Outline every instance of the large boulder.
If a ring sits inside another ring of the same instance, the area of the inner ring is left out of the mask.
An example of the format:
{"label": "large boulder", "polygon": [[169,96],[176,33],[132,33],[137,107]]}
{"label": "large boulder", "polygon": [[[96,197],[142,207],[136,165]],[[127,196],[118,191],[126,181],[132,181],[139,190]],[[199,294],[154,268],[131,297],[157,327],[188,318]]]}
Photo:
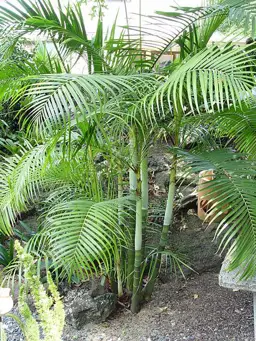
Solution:
{"label": "large boulder", "polygon": [[100,323],[105,321],[111,314],[116,309],[117,298],[115,294],[108,292],[103,293],[99,291],[99,295],[95,295],[95,290],[88,290],[88,286],[82,286],[69,290],[64,299],[65,310],[66,314],[66,323],[72,325],[75,329],[80,329],[87,324],[92,322],[96,323]]}

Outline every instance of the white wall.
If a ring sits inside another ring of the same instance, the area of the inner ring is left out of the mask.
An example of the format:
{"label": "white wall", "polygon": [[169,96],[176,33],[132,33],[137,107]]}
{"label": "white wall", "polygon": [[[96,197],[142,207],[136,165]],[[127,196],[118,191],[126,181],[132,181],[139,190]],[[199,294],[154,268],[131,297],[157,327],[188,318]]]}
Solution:
{"label": "white wall", "polygon": [[[141,0],[142,8],[142,15],[153,15],[157,11],[171,11],[171,6],[190,6],[190,7],[203,5],[204,0]],[[111,26],[115,19],[117,12],[118,14],[118,24],[121,26],[126,24],[126,19],[124,6],[124,2],[119,0],[106,0],[107,5],[108,9],[105,10],[104,17],[104,22],[105,28]],[[129,15],[129,25],[139,26],[139,0],[128,0],[126,2]],[[88,24],[90,27],[87,31],[94,31],[95,24],[89,22],[91,21],[88,13],[88,9],[84,9],[85,16],[88,20]],[[145,18],[142,21],[143,27],[147,21]]]}
{"label": "white wall", "polygon": [[[141,0],[142,6],[142,15],[154,14],[156,10],[165,11],[171,11],[170,6],[198,6],[203,5],[205,0]],[[118,19],[119,26],[126,25],[124,3],[122,0],[106,0],[107,6],[109,7],[105,11],[104,20],[105,30],[112,25],[118,12],[119,12]],[[127,0],[127,6],[129,14],[130,25],[138,26],[139,22],[139,0]],[[83,11],[87,26],[87,31],[92,34],[95,32],[96,20],[91,20],[90,14],[90,9],[88,9],[88,6],[83,6]],[[77,0],[61,0],[61,4],[64,6],[68,4],[68,2],[73,3]],[[19,7],[17,0],[9,0],[9,2]],[[8,1],[6,0],[0,0],[0,4],[3,5]],[[58,0],[52,0],[53,5],[57,6]],[[145,22],[144,19],[143,26]]]}

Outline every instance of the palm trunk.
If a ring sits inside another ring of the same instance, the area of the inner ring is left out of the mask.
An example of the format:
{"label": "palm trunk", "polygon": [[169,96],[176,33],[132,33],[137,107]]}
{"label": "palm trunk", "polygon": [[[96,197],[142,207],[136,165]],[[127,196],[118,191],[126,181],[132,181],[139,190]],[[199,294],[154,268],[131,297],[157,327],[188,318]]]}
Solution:
{"label": "palm trunk", "polygon": [[148,158],[144,157],[141,163],[141,173],[142,187],[141,191],[142,201],[142,257],[144,257],[145,253],[146,236],[146,232],[148,215]]}
{"label": "palm trunk", "polygon": [[142,252],[142,215],[142,206],[141,191],[141,187],[140,172],[138,172],[137,185],[136,208],[136,217],[135,240],[135,260],[134,265],[133,288],[133,292],[131,308],[132,313],[136,313],[139,311],[141,298],[141,274]]}
{"label": "palm trunk", "polygon": [[137,177],[134,169],[137,167],[138,161],[137,148],[136,143],[135,136],[131,134],[130,139],[130,149],[132,157],[132,168],[130,168],[129,172],[130,194],[132,202],[131,206],[131,220],[129,226],[129,231],[130,235],[129,238],[130,242],[128,246],[127,257],[128,264],[127,265],[127,290],[132,293],[133,287],[133,275],[134,267],[135,253],[134,249],[135,231],[135,225],[136,217],[134,217],[135,208],[136,202],[137,178]]}
{"label": "palm trunk", "polygon": [[[117,276],[118,292],[118,297],[119,297],[123,296],[123,292],[122,273],[122,268],[124,261],[124,248],[123,248],[121,243],[120,243],[116,245],[116,272]],[[123,194],[123,181],[122,172],[120,171],[118,175],[118,198],[122,200]],[[122,218],[123,207],[122,203],[119,203],[118,208],[118,215],[119,225],[123,225]]]}
{"label": "palm trunk", "polygon": [[159,271],[161,263],[161,253],[164,251],[168,241],[168,235],[169,229],[172,223],[173,217],[174,200],[175,194],[176,175],[177,167],[177,158],[174,154],[172,164],[172,168],[170,172],[170,179],[168,195],[163,226],[161,234],[160,240],[157,251],[157,255],[153,269],[152,274],[149,280],[145,289],[145,299],[149,300],[151,298]]}

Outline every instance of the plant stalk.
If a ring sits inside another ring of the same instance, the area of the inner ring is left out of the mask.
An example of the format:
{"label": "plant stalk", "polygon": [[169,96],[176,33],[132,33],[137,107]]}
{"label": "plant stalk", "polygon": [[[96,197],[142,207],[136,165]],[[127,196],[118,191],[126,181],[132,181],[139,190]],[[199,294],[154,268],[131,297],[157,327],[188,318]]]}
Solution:
{"label": "plant stalk", "polygon": [[142,207],[141,190],[141,186],[140,173],[138,170],[137,177],[137,186],[136,209],[136,217],[135,240],[135,258],[134,265],[133,288],[133,294],[132,298],[131,309],[132,313],[136,313],[139,311],[141,298],[141,274],[142,252]]}
{"label": "plant stalk", "polygon": [[137,148],[135,135],[133,130],[130,135],[130,150],[132,157],[132,167],[130,167],[129,172],[130,195],[131,199],[131,206],[130,215],[131,217],[129,227],[130,236],[129,238],[130,242],[128,246],[127,257],[128,264],[127,265],[127,290],[131,293],[133,289],[133,276],[134,266],[135,252],[134,248],[135,232],[135,224],[136,218],[134,215],[136,204],[137,177],[135,171],[136,166],[137,168],[138,161]]}
{"label": "plant stalk", "polygon": [[164,251],[168,241],[168,235],[171,224],[172,224],[173,216],[174,201],[176,184],[177,160],[177,156],[173,155],[172,167],[170,173],[170,180],[169,187],[168,196],[165,213],[163,226],[162,230],[159,244],[157,250],[157,257],[156,255],[155,263],[153,267],[152,274],[145,288],[145,299],[148,300],[151,298],[159,271],[161,263],[161,253]]}
{"label": "plant stalk", "polygon": [[[123,288],[122,277],[121,272],[122,274],[122,268],[124,261],[123,262],[124,254],[124,250],[121,243],[118,244],[120,245],[116,244],[116,271],[117,275],[118,293],[118,297],[122,297],[123,295]],[[121,200],[123,196],[123,178],[121,170],[120,170],[118,174],[118,198]],[[119,203],[118,208],[118,217],[119,225],[123,227],[122,217],[123,207],[122,203]]]}
{"label": "plant stalk", "polygon": [[142,159],[141,166],[141,174],[142,186],[141,190],[142,202],[142,257],[144,258],[145,253],[146,237],[146,233],[148,214],[148,202],[149,204],[148,193],[149,189],[148,184],[148,159],[149,158],[145,157]]}

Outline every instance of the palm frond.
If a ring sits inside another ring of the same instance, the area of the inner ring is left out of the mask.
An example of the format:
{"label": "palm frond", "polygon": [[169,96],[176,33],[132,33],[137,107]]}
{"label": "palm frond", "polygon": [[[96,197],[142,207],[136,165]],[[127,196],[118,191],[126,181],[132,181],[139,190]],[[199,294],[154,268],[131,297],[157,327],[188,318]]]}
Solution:
{"label": "palm frond", "polygon": [[[52,131],[53,127],[60,128],[74,116],[77,114],[85,118],[89,114],[96,111],[99,106],[101,109],[110,97],[114,99],[121,93],[129,90],[129,97],[137,96],[151,86],[155,81],[155,77],[151,75],[136,75],[126,76],[100,75],[79,75],[64,74],[60,75],[47,75],[28,78],[33,82],[32,86],[22,89],[16,98],[15,102],[24,96],[31,100],[28,105],[24,107],[25,111],[22,115],[25,122],[31,124],[37,133],[42,133],[46,127]],[[118,105],[118,100],[115,104]]]}
{"label": "palm frond", "polygon": [[1,163],[0,181],[1,185],[0,202],[0,229],[3,233],[10,234],[12,231],[12,226],[15,222],[17,215],[22,212],[27,210],[30,204],[32,199],[38,195],[41,181],[42,181],[41,171],[46,157],[46,145],[41,145],[33,148],[32,146],[28,149],[23,148],[19,153],[9,158],[5,158]]}
{"label": "palm frond", "polygon": [[212,139],[230,139],[225,143],[231,143],[235,149],[247,155],[248,158],[255,159],[256,153],[256,116],[255,101],[253,101],[249,107],[243,106],[240,110],[236,110],[232,107],[229,109],[222,112],[208,113],[194,117],[184,117],[182,123],[185,133],[187,127],[187,134],[188,140],[190,135],[199,130],[206,130],[212,137]]}
{"label": "palm frond", "polygon": [[245,52],[243,48],[232,47],[228,45],[222,49],[215,46],[205,49],[191,58],[188,59],[183,63],[174,71],[163,85],[159,87],[155,94],[150,100],[151,111],[157,109],[163,114],[166,110],[165,102],[168,102],[170,111],[196,112],[201,113],[209,111],[215,112],[216,110],[221,111],[228,107],[234,106],[236,108],[242,106],[242,102],[247,101],[252,97],[252,88],[256,84],[250,67],[253,67],[254,63]]}
{"label": "palm frond", "polygon": [[217,150],[198,154],[191,154],[182,152],[182,159],[187,162],[187,173],[214,170],[214,179],[206,182],[200,189],[204,192],[210,206],[207,217],[211,217],[214,222],[218,217],[221,221],[216,232],[216,236],[221,238],[220,249],[228,248],[232,259],[231,264],[231,270],[240,266],[240,276],[246,278],[255,276],[256,270],[255,266],[256,244],[256,197],[255,190],[256,184],[255,180],[256,172],[255,162],[246,160],[242,154],[236,154],[228,150]]}
{"label": "palm frond", "polygon": [[[166,12],[161,11],[157,11],[155,15],[141,16],[145,23],[144,22],[142,29],[134,26],[129,27],[130,30],[138,33],[138,38],[141,37],[144,51],[141,51],[142,55],[147,50],[152,51],[153,57],[149,63],[151,64],[151,68],[154,68],[164,53],[168,52],[172,47],[178,43],[180,37],[198,25],[203,19],[212,18],[219,18],[227,12],[222,6],[196,7],[178,7],[172,6],[170,11]],[[206,31],[204,36],[205,40],[207,36]]]}
{"label": "palm frond", "polygon": [[234,25],[235,24],[240,27],[242,27],[246,35],[249,33],[250,36],[254,37],[256,32],[256,1],[254,0],[218,0],[220,1],[215,1],[221,4],[219,5],[225,6],[230,9],[229,12],[229,17],[230,23]]}
{"label": "palm frond", "polygon": [[[114,200],[99,202],[81,198],[76,200],[55,204],[47,214],[44,228],[41,234],[36,236],[31,242],[30,249],[38,248],[38,245],[45,245],[53,258],[54,267],[60,270],[63,275],[67,275],[71,279],[72,274],[81,279],[88,278],[94,274],[103,273],[109,273],[113,265],[112,263],[114,252],[114,247],[117,242],[127,243],[127,235],[125,236],[121,226],[125,226],[125,220],[128,216],[125,212],[122,216],[122,222],[120,225],[120,217],[118,214],[118,208],[120,204],[120,200]],[[129,198],[122,198],[122,205],[128,205]]]}
{"label": "palm frond", "polygon": [[256,155],[256,108],[249,108],[243,111],[236,111],[230,110],[221,114],[215,114],[211,121],[216,123],[217,134],[220,136],[227,136],[232,139],[235,144],[236,148],[243,153],[247,154],[250,159],[255,159]]}

